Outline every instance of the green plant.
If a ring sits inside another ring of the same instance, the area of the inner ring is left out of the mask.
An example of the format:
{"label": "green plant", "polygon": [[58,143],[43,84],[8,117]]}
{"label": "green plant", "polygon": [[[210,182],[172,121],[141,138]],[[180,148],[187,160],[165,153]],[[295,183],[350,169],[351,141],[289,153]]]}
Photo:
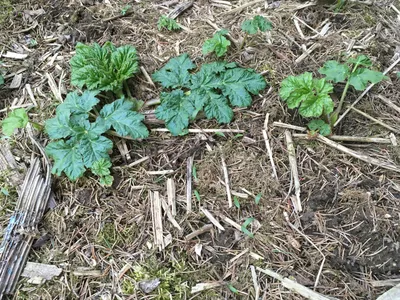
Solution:
{"label": "green plant", "polygon": [[131,5],[125,5],[121,10],[121,15],[123,15],[123,16],[127,14],[127,12],[131,9]]}
{"label": "green plant", "polygon": [[203,65],[197,73],[188,72],[196,67],[190,59],[188,54],[183,54],[172,59],[161,69],[152,75],[153,80],[160,83],[163,87],[171,90],[168,92],[162,92],[160,97],[161,101],[161,105],[156,108],[156,117],[165,121],[167,127],[173,135],[179,135],[188,127],[189,121],[194,120],[198,113],[203,110],[208,119],[215,118],[220,123],[229,123],[233,117],[233,111],[231,106],[245,107],[250,105],[252,100],[251,94],[257,94],[266,87],[266,83],[263,77],[252,70],[238,67],[235,63],[217,62]]}
{"label": "green plant", "polygon": [[228,30],[223,29],[216,32],[211,39],[206,40],[202,47],[202,53],[205,55],[214,51],[218,58],[219,57],[223,56],[227,51],[231,43],[230,42],[225,36],[228,34]]}
{"label": "green plant", "polygon": [[4,83],[4,78],[0,73],[0,85],[3,85]]}
{"label": "green plant", "polygon": [[96,43],[90,46],[78,43],[76,47],[76,53],[72,58],[70,62],[71,68],[71,83],[80,88],[85,87],[90,90],[105,91],[112,91],[119,97],[123,97],[123,89],[124,83],[138,71],[138,59],[135,48],[128,45],[116,48],[111,42],[106,42],[102,47]]}
{"label": "green plant", "polygon": [[23,108],[19,108],[14,110],[10,113],[8,115],[1,123],[2,123],[2,130],[3,134],[7,136],[11,136],[14,133],[15,129],[21,128],[25,128],[28,123],[28,116],[26,110]]}
{"label": "green plant", "polygon": [[177,30],[181,29],[181,26],[173,19],[165,15],[162,15],[159,19],[157,25],[158,30],[166,29],[170,31],[173,30]]}
{"label": "green plant", "polygon": [[[132,110],[134,104],[130,101],[124,98],[119,99],[109,104],[101,106],[98,98],[96,98],[97,92],[93,91],[85,91],[81,96],[76,92],[69,93],[64,102],[57,107],[55,117],[46,121],[45,125],[45,129],[50,138],[55,141],[50,142],[46,148],[47,154],[54,159],[54,164],[52,172],[60,176],[63,171],[72,181],[81,177],[87,168],[100,177],[100,182],[105,185],[112,185],[112,177],[109,170],[111,166],[109,152],[113,146],[113,142],[109,139],[102,135],[112,127],[120,136],[129,136],[135,139],[144,138],[148,136],[148,131],[146,127],[142,122],[144,118],[142,115]],[[99,107],[101,109],[97,115],[90,111],[98,111]]]}
{"label": "green plant", "polygon": [[[366,55],[361,55],[355,58],[350,58],[343,64],[332,60],[325,63],[323,67],[319,69],[319,73],[326,76],[322,79],[317,79],[313,78],[312,74],[307,72],[297,76],[290,76],[282,81],[279,95],[285,101],[290,109],[298,108],[301,116],[308,118],[313,117],[317,118],[322,116],[324,121],[320,120],[318,122],[314,120],[308,124],[309,128],[314,132],[318,132],[323,135],[330,135],[332,126],[336,121],[341,110],[349,88],[350,86],[359,91],[365,90],[369,82],[373,83],[377,83],[386,78],[381,72],[375,71],[367,67],[373,66],[370,60]],[[334,108],[334,103],[330,95],[333,91],[333,83],[340,83],[345,81],[345,86],[335,112],[333,112]]]}
{"label": "green plant", "polygon": [[247,20],[244,21],[241,26],[241,29],[248,34],[252,35],[257,33],[258,31],[265,32],[272,29],[272,23],[268,20],[262,16],[256,15],[253,19]]}

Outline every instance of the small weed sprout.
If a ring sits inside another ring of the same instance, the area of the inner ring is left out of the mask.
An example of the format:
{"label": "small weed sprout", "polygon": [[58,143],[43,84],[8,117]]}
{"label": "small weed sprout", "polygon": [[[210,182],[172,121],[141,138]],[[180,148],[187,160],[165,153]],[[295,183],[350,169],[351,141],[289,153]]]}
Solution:
{"label": "small weed sprout", "polygon": [[1,122],[2,126],[2,133],[6,136],[10,137],[15,131],[17,129],[21,129],[26,127],[28,123],[29,119],[26,110],[23,108],[18,108],[9,113],[7,117]]}
{"label": "small weed sprout", "polygon": [[228,34],[228,30],[223,29],[218,31],[217,31],[211,39],[206,40],[202,47],[202,51],[203,55],[206,55],[213,52],[218,56],[216,57],[220,57],[226,54],[231,43],[225,36]]}
{"label": "small weed sprout", "polygon": [[272,29],[272,23],[264,17],[259,15],[256,15],[253,19],[247,20],[246,20],[242,23],[241,28],[246,34],[242,41],[241,48],[245,45],[248,35],[253,35],[258,33],[259,31],[264,32],[268,31]]}
{"label": "small weed sprout", "polygon": [[172,31],[181,29],[181,27],[174,19],[167,17],[169,16],[162,15],[159,19],[157,25],[158,30],[166,29],[167,30]]}

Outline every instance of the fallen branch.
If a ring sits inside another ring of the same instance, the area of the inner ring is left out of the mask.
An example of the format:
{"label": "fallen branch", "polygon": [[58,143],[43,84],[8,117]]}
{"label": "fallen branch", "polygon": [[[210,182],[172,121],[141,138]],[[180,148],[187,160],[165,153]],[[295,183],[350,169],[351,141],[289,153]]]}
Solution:
{"label": "fallen branch", "polygon": [[359,110],[354,107],[352,107],[350,108],[359,114],[363,116],[377,124],[381,125],[381,126],[386,128],[394,132],[399,134],[400,132],[400,131],[390,126],[379,120],[374,118],[366,113]]}
{"label": "fallen branch", "polygon": [[297,165],[296,154],[292,139],[291,134],[287,129],[285,133],[287,147],[291,172],[294,181],[295,189],[295,196],[296,201],[293,202],[293,205],[296,211],[297,212],[301,212],[302,208],[300,196],[300,184]]}
{"label": "fallen branch", "polygon": [[367,163],[370,164],[389,170],[400,173],[400,168],[396,165],[392,163],[380,160],[358,152],[354,150],[348,148],[327,138],[322,136],[318,134],[317,136],[316,134],[316,139],[324,143],[329,146],[330,146],[351,156]]}
{"label": "fallen branch", "polygon": [[292,280],[288,278],[286,278],[275,272],[271,270],[267,269],[261,269],[260,267],[256,267],[257,270],[280,281],[284,287],[296,293],[301,295],[307,299],[316,300],[337,300],[339,299],[335,298],[330,297],[328,298]]}
{"label": "fallen branch", "polygon": [[[384,138],[366,137],[348,136],[344,136],[332,135],[334,136],[329,136],[329,139],[336,141],[349,142],[369,143],[388,144],[392,144],[392,141],[388,138]],[[293,136],[294,138],[313,139],[313,137],[307,134],[300,134],[294,133]]]}

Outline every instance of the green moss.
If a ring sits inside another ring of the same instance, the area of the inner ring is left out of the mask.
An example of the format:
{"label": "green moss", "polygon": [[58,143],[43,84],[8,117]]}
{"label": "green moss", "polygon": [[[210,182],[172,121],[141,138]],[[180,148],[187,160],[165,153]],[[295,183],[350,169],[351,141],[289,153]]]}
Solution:
{"label": "green moss", "polygon": [[1,6],[0,15],[0,25],[1,25],[5,22],[6,22],[11,13],[13,9],[12,3],[8,0],[0,0],[0,8]]}
{"label": "green moss", "polygon": [[120,225],[116,228],[114,223],[106,223],[101,230],[97,238],[97,242],[102,245],[109,248],[120,247],[125,247],[131,245],[135,239],[138,233],[138,229],[136,225]]}

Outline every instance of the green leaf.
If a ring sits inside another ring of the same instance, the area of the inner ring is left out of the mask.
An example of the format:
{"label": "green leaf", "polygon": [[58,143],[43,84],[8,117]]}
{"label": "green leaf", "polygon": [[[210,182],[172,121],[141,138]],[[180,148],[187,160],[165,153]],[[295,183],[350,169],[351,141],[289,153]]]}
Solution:
{"label": "green leaf", "polygon": [[164,15],[162,15],[159,19],[157,24],[158,30],[166,29],[170,31],[173,30],[177,30],[181,29],[181,28],[174,19],[168,17]]}
{"label": "green leaf", "polygon": [[92,173],[98,176],[105,176],[110,175],[110,169],[112,165],[110,161],[104,158],[100,159],[100,160],[93,163],[91,169]]}
{"label": "green leaf", "polygon": [[314,132],[317,132],[323,136],[327,136],[331,133],[331,129],[330,125],[326,123],[322,120],[313,120],[308,123],[308,125],[309,129]]}
{"label": "green leaf", "polygon": [[234,202],[233,200],[235,206],[239,209],[240,209],[240,203],[237,196],[234,196],[234,200],[233,198]]}
{"label": "green leaf", "polygon": [[28,117],[26,110],[22,108],[20,108],[13,110],[2,122],[2,130],[3,134],[7,136],[11,136],[14,133],[15,129],[21,128],[25,128],[29,120]]}
{"label": "green leaf", "polygon": [[[182,90],[174,90],[170,93],[161,93],[161,104],[156,110],[156,117],[165,121],[167,128],[171,131],[173,135],[180,135],[187,127],[190,120],[193,120],[199,111],[204,110],[206,117],[210,119],[215,117],[219,123],[227,123],[231,121],[233,117],[233,111],[231,106],[237,106],[244,107],[250,105],[252,100],[251,94],[257,94],[266,87],[266,83],[263,77],[250,69],[245,69],[237,67],[235,63],[215,62],[210,64],[206,64],[202,66],[199,72],[190,75],[187,68],[183,68],[187,73],[187,78],[184,83],[186,92]],[[182,84],[176,84],[169,81],[174,75],[165,74],[156,77],[160,82],[164,82],[163,86],[168,87],[182,87]],[[179,68],[179,64],[173,70],[172,66],[177,62],[171,65],[170,73],[176,72]],[[181,76],[183,72],[181,72],[177,75]]]}
{"label": "green leaf", "polygon": [[91,168],[94,163],[102,159],[110,160],[108,152],[112,149],[113,145],[112,141],[107,138],[103,136],[91,136],[90,132],[83,136],[79,142],[78,149],[82,156],[83,156],[83,160],[84,164],[87,168]]}
{"label": "green leaf", "polygon": [[226,285],[228,286],[229,290],[235,294],[239,294],[239,291],[231,284]]}
{"label": "green leaf", "polygon": [[346,61],[349,63],[356,65],[369,67],[372,66],[372,63],[370,59],[365,55],[360,55],[355,58],[350,58]]}
{"label": "green leaf", "polygon": [[144,120],[144,116],[136,112],[132,111],[134,104],[130,101],[123,99],[119,99],[110,104],[105,105],[100,112],[100,116],[97,118],[96,122],[102,129],[103,125],[106,130],[113,127],[118,134],[122,136],[129,136],[135,139],[143,138],[148,137],[149,133],[147,127],[141,122]]}
{"label": "green leaf", "polygon": [[287,102],[288,108],[292,109],[299,107],[299,113],[304,117],[318,117],[323,113],[329,113],[333,111],[334,103],[329,95],[333,90],[333,86],[324,79],[313,79],[311,73],[306,72],[298,76],[290,76],[282,81],[279,94],[282,99]]}
{"label": "green leaf", "polygon": [[189,70],[193,69],[196,67],[186,53],[174,58],[173,58],[161,69],[153,74],[152,77],[153,80],[160,83],[164,88],[168,88],[187,87],[189,82],[190,78]]}
{"label": "green leaf", "polygon": [[272,23],[262,16],[257,15],[253,18],[254,19],[246,20],[242,23],[241,29],[247,33],[250,34],[256,34],[259,30],[263,32],[267,31],[272,29]]}
{"label": "green leaf", "polygon": [[191,97],[184,95],[183,90],[175,90],[170,93],[162,93],[160,97],[161,101],[161,105],[158,106],[155,112],[157,118],[165,121],[167,127],[173,135],[179,135],[189,124],[189,120],[193,118],[193,115],[196,110],[193,102]]}
{"label": "green leaf", "polygon": [[3,195],[8,196],[9,196],[9,192],[6,188],[2,187],[1,187],[0,191]]}
{"label": "green leaf", "polygon": [[[197,74],[192,75],[192,90],[190,96],[193,100],[198,111],[203,108],[207,118],[216,118],[219,123],[229,123],[233,117],[233,112],[229,105],[244,107],[250,105],[252,100],[251,93],[256,94],[266,87],[266,82],[262,76],[249,69],[235,68],[226,68],[228,66],[204,65]],[[221,95],[218,91],[222,91]],[[219,73],[215,72],[217,69]]]}
{"label": "green leaf", "polygon": [[78,43],[76,47],[76,53],[70,61],[71,67],[71,81],[73,85],[81,88],[85,87],[90,90],[109,91],[118,92],[122,90],[122,85],[124,81],[132,77],[134,73],[138,71],[138,60],[135,47],[129,46],[124,46],[117,48],[110,42],[106,42],[102,47],[96,43],[90,46]]}
{"label": "green leaf", "polygon": [[243,233],[244,233],[251,238],[255,237],[254,236],[254,234],[250,232],[247,228],[247,226],[253,222],[254,220],[254,218],[247,218],[243,224],[241,225],[241,229]]}
{"label": "green leaf", "polygon": [[105,175],[107,176],[101,177],[99,179],[99,183],[103,186],[112,186],[114,178],[114,177],[110,175]]}
{"label": "green leaf", "polygon": [[347,65],[338,63],[337,61],[332,60],[325,62],[325,63],[323,67],[319,69],[319,73],[325,75],[326,75],[325,79],[336,83],[340,82],[345,81],[348,76],[350,75],[350,71],[348,66]]}
{"label": "green leaf", "polygon": [[228,97],[232,105],[242,107],[250,106],[252,99],[250,94],[257,94],[266,87],[266,83],[264,79],[261,75],[256,73],[252,70],[239,68],[230,69],[223,73],[221,77],[221,81],[214,87],[221,89],[224,95]]}
{"label": "green leaf", "polygon": [[227,99],[221,95],[215,94],[210,93],[208,98],[206,99],[208,100],[205,107],[204,106],[204,111],[207,118],[210,119],[215,118],[220,123],[229,123],[233,118],[233,111],[229,105]]}
{"label": "green leaf", "polygon": [[4,78],[0,73],[0,85],[3,85],[4,83]]}
{"label": "green leaf", "polygon": [[82,176],[85,171],[83,160],[81,153],[78,149],[77,144],[72,140],[67,141],[59,140],[61,141],[53,142],[49,143],[46,147],[46,152],[50,157],[54,159],[54,164],[52,169],[52,173],[60,176],[63,171],[67,175],[69,179],[74,180]]}
{"label": "green leaf", "polygon": [[197,169],[195,165],[193,165],[192,170],[192,175],[196,182],[197,181],[198,181],[197,173]]}
{"label": "green leaf", "polygon": [[255,204],[258,205],[261,199],[262,195],[261,193],[260,193],[256,195],[255,200]]}
{"label": "green leaf", "polygon": [[73,114],[82,114],[86,115],[90,111],[91,111],[94,106],[100,102],[96,97],[97,93],[96,91],[85,91],[81,96],[76,92],[68,93],[66,98],[64,102],[57,107],[57,112],[64,110],[69,110]]}
{"label": "green leaf", "polygon": [[280,89],[279,94],[282,99],[287,102],[288,108],[293,109],[298,107],[302,101],[306,99],[312,92],[313,82],[312,73],[306,72],[297,76],[290,76],[283,80],[281,84],[281,88]]}
{"label": "green leaf", "polygon": [[397,78],[400,78],[400,72],[397,72],[396,74]]}
{"label": "green leaf", "polygon": [[68,109],[59,109],[56,114],[56,117],[46,120],[45,125],[45,130],[51,139],[57,139],[64,138],[70,136],[74,133],[74,131],[70,122],[71,114],[70,110]]}
{"label": "green leaf", "polygon": [[202,47],[202,53],[205,55],[214,51],[218,58],[219,57],[223,56],[227,51],[229,46],[231,45],[230,41],[226,39],[224,35],[225,35],[229,32],[226,30],[221,30],[217,32],[216,32],[212,38],[205,41],[205,42]]}
{"label": "green leaf", "polygon": [[381,81],[386,78],[382,72],[380,72],[364,68],[358,68],[355,72],[350,75],[349,82],[355,89],[361,91],[365,90],[369,82],[373,83],[377,83]]}
{"label": "green leaf", "polygon": [[201,200],[201,198],[199,192],[196,190],[194,190],[194,194],[198,202],[202,201]]}

